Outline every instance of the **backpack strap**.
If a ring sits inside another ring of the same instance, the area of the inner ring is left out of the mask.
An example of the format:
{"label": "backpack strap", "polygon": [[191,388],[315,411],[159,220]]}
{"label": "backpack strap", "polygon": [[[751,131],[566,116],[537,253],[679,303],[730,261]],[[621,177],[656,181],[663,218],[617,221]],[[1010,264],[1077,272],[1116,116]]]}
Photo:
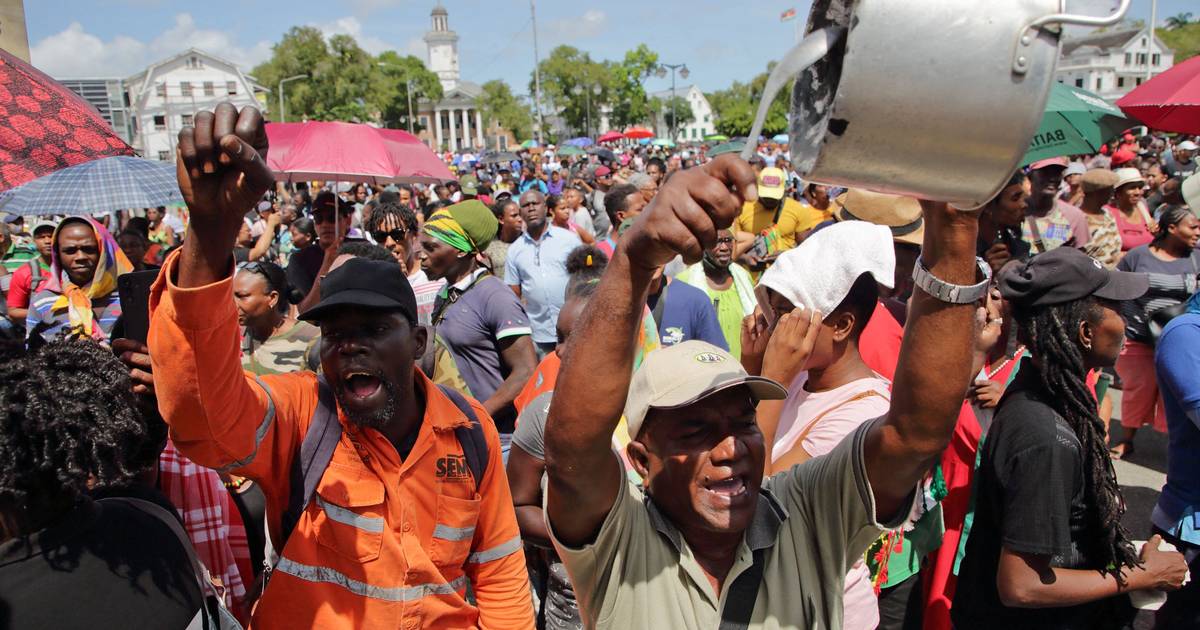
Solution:
{"label": "backpack strap", "polygon": [[38,287],[44,278],[38,258],[35,257],[27,263],[30,269],[31,275],[29,294],[31,298],[34,292],[38,291]]}
{"label": "backpack strap", "polygon": [[468,401],[457,391],[439,384],[439,388],[471,422],[470,426],[454,428],[455,435],[463,450],[467,465],[475,481],[476,491],[480,488],[484,474],[490,462],[489,448],[480,421]]}
{"label": "backpack strap", "polygon": [[332,390],[323,376],[318,376],[318,404],[297,456],[293,461],[290,473],[290,490],[288,506],[281,519],[281,542],[279,547],[281,551],[308,505],[341,437],[341,427],[337,414],[337,404]]}
{"label": "backpack strap", "polygon": [[766,548],[753,550],[753,564],[739,575],[730,586],[726,599],[725,605],[721,612],[721,622],[718,630],[744,630],[748,628],[764,573],[765,558]]}

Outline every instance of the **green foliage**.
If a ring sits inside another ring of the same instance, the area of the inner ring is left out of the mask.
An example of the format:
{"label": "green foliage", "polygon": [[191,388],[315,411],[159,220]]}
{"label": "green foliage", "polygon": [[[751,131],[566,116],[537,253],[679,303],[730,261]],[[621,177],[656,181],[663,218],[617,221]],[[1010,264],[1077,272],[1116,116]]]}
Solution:
{"label": "green foliage", "polygon": [[[652,99],[652,108],[661,115],[668,129],[672,128],[677,130],[681,127],[695,121],[690,103],[684,97],[676,95],[674,98],[670,97],[663,99]],[[659,136],[665,136],[661,132]]]}
{"label": "green foliage", "polygon": [[1177,64],[1200,54],[1200,22],[1192,22],[1174,28],[1156,29],[1156,34],[1175,54],[1175,63]]}
{"label": "green foliage", "polygon": [[608,64],[614,96],[610,120],[615,127],[621,128],[645,122],[650,119],[654,111],[642,83],[658,68],[659,56],[644,44],[639,44],[638,48],[626,52],[623,62]]}
{"label": "green foliage", "polygon": [[509,86],[501,80],[493,80],[485,83],[481,86],[483,92],[476,102],[485,125],[490,126],[494,120],[502,127],[512,132],[519,141],[529,138],[532,130],[532,118],[528,109],[513,94]]}
{"label": "green foliage", "polygon": [[407,80],[412,80],[414,101],[421,97],[440,99],[443,92],[436,76],[427,70],[419,59],[387,51],[376,57],[363,50],[350,35],[335,35],[327,41],[318,29],[311,27],[293,27],[273,48],[272,58],[252,70],[253,76],[271,91],[271,106],[278,103],[278,84],[281,79],[302,74],[309,75],[306,79],[291,82],[284,86],[288,119],[295,121],[303,119],[385,123],[392,127],[407,127]]}
{"label": "green foliage", "polygon": [[[587,116],[587,108],[589,97],[593,115],[597,115],[601,104],[607,102],[611,92],[609,65],[592,60],[589,54],[567,45],[560,45],[552,50],[547,58],[543,59],[539,64],[543,102],[549,103],[551,111],[559,111],[569,128],[583,133]],[[581,92],[592,90],[595,85],[601,87],[601,94],[588,96]],[[535,81],[531,73],[529,88],[531,94],[535,94]],[[573,94],[576,87],[580,88],[581,94]]]}
{"label": "green foliage", "polygon": [[1173,30],[1184,27],[1191,23],[1192,13],[1190,12],[1184,12],[1167,18],[1165,22],[1167,30]]}
{"label": "green foliage", "polygon": [[[748,135],[751,131],[759,103],[770,71],[774,66],[773,62],[768,65],[767,71],[756,76],[747,84],[735,81],[728,89],[712,93],[707,96],[716,118],[715,126],[718,132],[731,137]],[[788,117],[790,106],[791,83],[776,95],[769,108],[762,132],[766,137],[788,132]]]}

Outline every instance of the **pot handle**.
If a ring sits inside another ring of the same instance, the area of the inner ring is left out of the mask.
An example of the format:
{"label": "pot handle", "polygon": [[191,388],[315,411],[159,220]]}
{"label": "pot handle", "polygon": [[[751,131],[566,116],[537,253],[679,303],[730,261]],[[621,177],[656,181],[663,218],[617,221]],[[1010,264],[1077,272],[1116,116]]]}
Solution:
{"label": "pot handle", "polygon": [[1120,4],[1112,14],[1107,16],[1091,16],[1065,13],[1051,14],[1035,19],[1020,31],[1013,64],[1013,71],[1017,74],[1023,74],[1029,69],[1029,58],[1024,51],[1033,44],[1034,38],[1032,31],[1051,24],[1065,24],[1085,26],[1108,26],[1118,23],[1125,15],[1133,0],[1120,0]]}

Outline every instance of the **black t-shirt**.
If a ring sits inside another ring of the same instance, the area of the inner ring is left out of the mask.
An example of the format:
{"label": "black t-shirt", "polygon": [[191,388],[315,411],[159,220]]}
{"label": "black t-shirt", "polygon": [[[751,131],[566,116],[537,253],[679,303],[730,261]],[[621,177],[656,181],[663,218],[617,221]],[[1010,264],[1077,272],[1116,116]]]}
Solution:
{"label": "black t-shirt", "polygon": [[300,250],[293,252],[289,260],[286,270],[286,274],[289,286],[300,291],[302,295],[306,295],[310,292],[320,270],[324,255],[324,250],[315,243]]}
{"label": "black t-shirt", "polygon": [[1085,481],[1081,443],[1073,430],[1042,398],[1036,387],[1040,374],[1028,359],[1024,361],[997,409],[995,418],[985,439],[975,487],[975,515],[959,577],[951,615],[957,628],[1084,629],[1121,628],[1124,614],[1129,611],[1128,599],[1122,596],[1073,607],[1033,609],[1008,608],[1001,603],[996,585],[1001,545],[1014,552],[1050,556],[1052,567],[1075,569],[1101,569],[1080,550],[1080,542],[1085,540]]}
{"label": "black t-shirt", "polygon": [[57,523],[30,536],[0,543],[0,628],[6,630],[140,627],[169,630],[186,628],[201,607],[202,597],[186,551],[171,530],[161,521],[129,505],[107,501],[100,503],[85,498]]}

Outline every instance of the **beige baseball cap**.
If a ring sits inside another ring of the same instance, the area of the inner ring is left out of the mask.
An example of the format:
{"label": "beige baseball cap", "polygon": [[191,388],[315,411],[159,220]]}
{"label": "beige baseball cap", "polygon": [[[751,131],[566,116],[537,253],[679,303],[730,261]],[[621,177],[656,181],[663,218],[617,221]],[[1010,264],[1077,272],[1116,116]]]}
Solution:
{"label": "beige baseball cap", "polygon": [[648,411],[652,409],[674,409],[689,405],[718,392],[740,385],[748,386],[755,401],[785,399],[788,391],[780,384],[769,379],[749,375],[738,361],[728,352],[703,341],[691,340],[649,353],[633,377],[625,405],[625,416],[630,439],[637,439]]}

